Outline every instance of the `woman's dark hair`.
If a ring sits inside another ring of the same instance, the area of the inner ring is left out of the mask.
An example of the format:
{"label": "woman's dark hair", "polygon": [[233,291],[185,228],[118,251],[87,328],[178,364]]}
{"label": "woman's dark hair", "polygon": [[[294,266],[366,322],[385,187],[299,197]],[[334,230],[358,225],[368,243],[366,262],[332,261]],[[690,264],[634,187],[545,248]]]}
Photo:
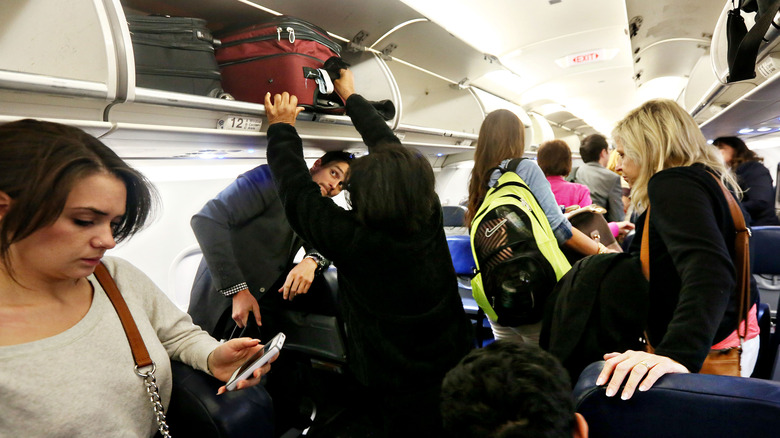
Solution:
{"label": "woman's dark hair", "polygon": [[741,164],[750,161],[763,161],[763,157],[759,157],[756,153],[748,148],[744,141],[737,137],[718,137],[713,142],[714,145],[720,148],[723,146],[729,146],[734,149],[734,154],[730,163],[727,163],[727,166],[734,170]]}
{"label": "woman's dark hair", "polygon": [[572,165],[572,157],[571,150],[565,141],[558,139],[543,142],[540,146],[537,152],[537,163],[545,174],[547,176],[566,176],[570,173]]}
{"label": "woman's dark hair", "polygon": [[438,199],[435,190],[435,179],[429,162],[420,152],[393,143],[378,145],[368,155],[360,157],[352,161],[348,174],[346,187],[349,193],[349,201],[359,221],[370,228],[386,231],[392,234],[414,233],[422,229],[430,220],[435,211]]}
{"label": "woman's dark hair", "polygon": [[11,245],[24,239],[39,230],[54,223],[63,211],[68,196],[75,184],[84,178],[102,172],[115,176],[124,182],[127,191],[126,212],[113,234],[117,242],[128,238],[143,227],[150,215],[157,198],[153,187],[143,175],[129,166],[102,142],[80,129],[60,124],[27,119],[0,125],[0,189],[12,199],[12,204],[0,222],[0,257],[7,270],[11,272],[10,262],[7,256]]}
{"label": "woman's dark hair", "polygon": [[503,160],[522,157],[524,153],[525,138],[524,133],[524,127],[517,115],[507,109],[499,109],[488,114],[481,124],[474,156],[474,166],[472,170],[468,191],[469,195],[465,225],[469,227],[488,191],[488,184],[491,174],[491,169],[498,166]]}

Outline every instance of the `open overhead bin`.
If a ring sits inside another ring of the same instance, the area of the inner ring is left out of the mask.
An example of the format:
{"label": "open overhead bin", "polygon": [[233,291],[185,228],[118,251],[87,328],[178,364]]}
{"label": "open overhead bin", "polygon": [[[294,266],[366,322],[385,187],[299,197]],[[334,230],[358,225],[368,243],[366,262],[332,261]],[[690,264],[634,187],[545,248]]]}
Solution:
{"label": "open overhead bin", "polygon": [[[109,18],[100,2],[85,0],[71,0],[66,7],[53,7],[52,2],[45,0],[4,0],[0,15],[0,114],[9,117],[33,117],[70,120],[74,123],[102,121],[105,107],[116,98],[122,82],[121,54],[116,53]],[[47,32],[41,35],[41,29]]]}
{"label": "open overhead bin", "polygon": [[[729,48],[727,27],[729,11],[733,9],[731,2],[727,2],[723,7],[714,29],[711,53],[695,66],[691,74],[691,82],[684,98],[684,105],[700,125],[706,137],[712,139],[722,135],[732,135],[736,132],[744,136],[760,135],[775,132],[780,128],[780,123],[776,118],[780,110],[780,104],[776,99],[780,93],[780,19],[780,12],[770,12],[766,16],[774,20],[775,26],[770,25],[758,44],[755,62],[751,59],[749,64],[740,67],[755,72],[755,77],[738,80],[730,76],[728,56]],[[741,15],[744,19],[748,30],[755,26],[755,14],[742,11]]]}

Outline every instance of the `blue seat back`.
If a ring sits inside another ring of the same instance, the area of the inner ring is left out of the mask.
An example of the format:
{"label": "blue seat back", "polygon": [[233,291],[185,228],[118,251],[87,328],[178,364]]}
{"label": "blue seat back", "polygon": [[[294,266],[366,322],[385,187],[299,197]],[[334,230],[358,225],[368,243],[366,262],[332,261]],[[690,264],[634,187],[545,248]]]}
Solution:
{"label": "blue seat back", "polygon": [[780,226],[757,226],[751,228],[752,234],[750,241],[751,252],[752,272],[755,274],[780,275]]}
{"label": "blue seat back", "polygon": [[644,438],[656,437],[675,438],[700,437],[728,437],[751,438],[776,436],[780,430],[780,383],[757,379],[697,374],[665,374],[648,392],[636,392],[630,401],[621,401],[619,394],[613,397],[605,397],[605,386],[596,387],[595,382],[603,366],[604,362],[597,362],[588,366],[583,372],[574,389],[576,409],[588,421],[590,438],[621,437]]}
{"label": "blue seat back", "polygon": [[470,277],[474,275],[475,264],[471,248],[470,240],[470,236],[466,235],[447,235],[447,240],[453,264],[456,274]]}
{"label": "blue seat back", "polygon": [[467,209],[462,206],[458,205],[456,206],[442,206],[443,220],[443,227],[465,227],[465,216]]}

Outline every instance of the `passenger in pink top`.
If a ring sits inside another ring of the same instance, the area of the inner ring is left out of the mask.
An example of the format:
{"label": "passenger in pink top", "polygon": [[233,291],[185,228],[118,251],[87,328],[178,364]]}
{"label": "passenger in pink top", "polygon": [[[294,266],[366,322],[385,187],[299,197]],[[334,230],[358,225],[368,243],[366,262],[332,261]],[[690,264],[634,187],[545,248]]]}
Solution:
{"label": "passenger in pink top", "polygon": [[[563,176],[570,174],[572,163],[571,148],[562,140],[557,139],[542,143],[537,152],[537,162],[549,181],[551,189],[558,204],[567,207],[574,205],[584,207],[592,204],[589,188],[584,185],[566,181]],[[609,226],[613,236],[618,237],[621,233],[621,228],[626,228],[625,233],[634,227],[628,222],[610,222]]]}
{"label": "passenger in pink top", "polygon": [[563,177],[570,173],[572,165],[572,157],[570,147],[562,140],[556,139],[542,143],[539,148],[537,154],[537,162],[547,178],[551,186],[552,191],[558,204],[567,207],[574,205],[584,207],[592,204],[589,188],[584,185],[566,181]]}

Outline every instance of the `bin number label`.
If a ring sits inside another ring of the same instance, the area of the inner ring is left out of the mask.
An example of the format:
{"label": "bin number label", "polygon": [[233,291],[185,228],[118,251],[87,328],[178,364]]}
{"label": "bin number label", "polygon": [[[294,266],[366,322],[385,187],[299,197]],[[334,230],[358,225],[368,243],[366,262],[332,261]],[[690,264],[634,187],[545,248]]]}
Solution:
{"label": "bin number label", "polygon": [[241,130],[248,131],[257,131],[259,132],[262,126],[262,120],[258,118],[247,117],[236,115],[228,115],[218,120],[217,125],[217,129]]}

